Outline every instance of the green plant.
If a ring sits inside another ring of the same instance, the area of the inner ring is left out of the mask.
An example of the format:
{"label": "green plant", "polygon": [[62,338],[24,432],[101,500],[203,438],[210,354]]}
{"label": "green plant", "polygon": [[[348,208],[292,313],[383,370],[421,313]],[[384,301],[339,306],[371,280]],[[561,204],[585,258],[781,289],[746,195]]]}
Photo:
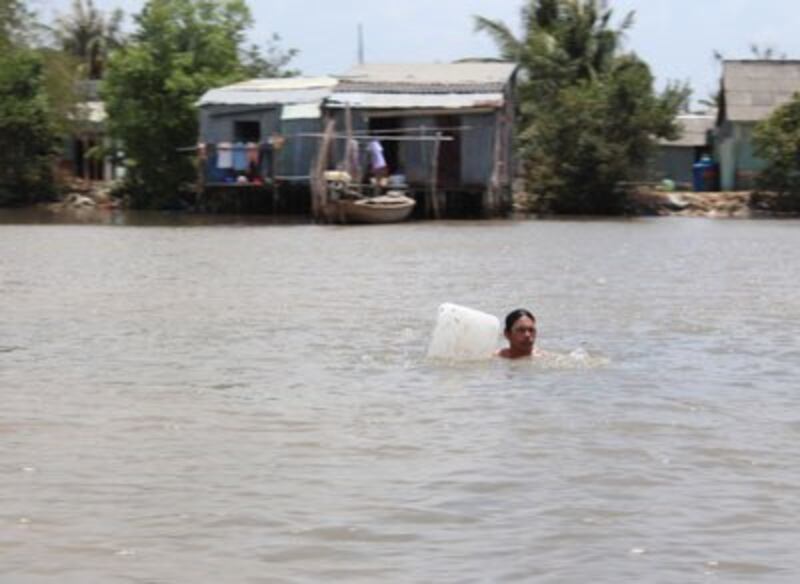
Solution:
{"label": "green plant", "polygon": [[626,14],[618,28],[611,28],[612,12],[595,0],[529,0],[522,9],[523,38],[517,39],[506,25],[480,17],[476,19],[477,28],[490,34],[496,41],[503,57],[518,63],[521,70],[518,147],[531,198],[527,201],[530,209],[541,212],[602,214],[623,212],[626,205],[625,195],[619,186],[641,175],[658,137],[673,137],[677,129],[673,119],[688,98],[689,88],[672,84],[660,95],[656,95],[648,65],[634,55],[622,53],[620,48],[624,32],[633,25],[633,13]]}
{"label": "green plant", "polygon": [[40,57],[34,51],[23,48],[13,48],[0,53],[0,205],[16,205],[33,203],[51,198],[55,190],[52,173],[53,157],[57,141],[45,85],[44,66]]}
{"label": "green plant", "polygon": [[[112,55],[102,87],[108,116],[110,134],[124,145],[128,169],[125,186],[135,207],[171,207],[189,190],[196,179],[194,158],[181,150],[196,144],[198,133],[198,113],[196,102],[206,90],[246,78],[254,54],[244,49],[245,31],[251,24],[251,13],[243,0],[149,0],[135,20],[138,28],[123,47]],[[277,70],[287,63],[283,60]]]}
{"label": "green plant", "polygon": [[780,210],[793,211],[800,211],[800,93],[795,93],[792,100],[775,110],[771,116],[757,125],[754,131],[754,143],[756,155],[766,161],[767,165],[757,178],[757,188],[774,192],[778,197],[777,206]]}

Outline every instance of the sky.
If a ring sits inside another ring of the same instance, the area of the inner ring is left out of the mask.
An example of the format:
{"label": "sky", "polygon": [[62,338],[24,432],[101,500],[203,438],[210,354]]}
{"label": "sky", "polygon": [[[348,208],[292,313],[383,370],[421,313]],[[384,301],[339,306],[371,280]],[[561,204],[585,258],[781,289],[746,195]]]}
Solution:
{"label": "sky", "polygon": [[[366,62],[448,62],[462,57],[497,57],[496,48],[487,35],[475,32],[473,14],[503,21],[514,31],[520,31],[519,13],[523,0],[248,0],[255,22],[249,39],[262,46],[273,33],[281,35],[280,47],[297,49],[301,52],[290,64],[305,75],[341,74],[357,62],[358,24],[363,27]],[[718,86],[720,68],[712,56],[716,50],[729,59],[752,58],[751,45],[769,47],[789,58],[800,58],[800,2],[796,0],[607,0],[618,24],[629,11],[635,11],[635,23],[625,37],[625,49],[636,53],[649,64],[660,89],[669,81],[688,82],[692,88],[694,101],[708,97]],[[44,21],[69,11],[73,0],[28,0]],[[101,11],[121,7],[128,16],[141,10],[145,0],[93,0]]]}

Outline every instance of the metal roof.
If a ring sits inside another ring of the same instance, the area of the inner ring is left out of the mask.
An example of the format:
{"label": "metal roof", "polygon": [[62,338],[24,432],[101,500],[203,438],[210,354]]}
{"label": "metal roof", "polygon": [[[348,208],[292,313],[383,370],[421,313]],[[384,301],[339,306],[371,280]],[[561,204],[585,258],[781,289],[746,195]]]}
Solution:
{"label": "metal roof", "polygon": [[500,62],[460,62],[456,63],[378,64],[358,65],[339,77],[340,82],[334,93],[374,92],[406,93],[478,93],[501,92],[510,80],[516,68],[516,64]]}
{"label": "metal roof", "polygon": [[405,93],[376,93],[362,92],[342,93],[336,92],[326,101],[327,107],[338,108],[349,106],[353,107],[373,109],[448,109],[480,108],[495,109],[502,107],[504,103],[504,95],[500,93],[454,93],[450,94],[436,93],[429,94]]}
{"label": "metal roof", "polygon": [[337,81],[331,77],[298,77],[292,78],[254,79],[207,91],[198,102],[198,106],[217,105],[279,105],[286,104],[319,103],[330,94]]}
{"label": "metal roof", "polygon": [[690,147],[699,147],[707,145],[707,132],[715,127],[716,115],[687,114],[678,116],[676,121],[681,131],[681,135],[675,140],[660,140],[659,144],[663,146]]}
{"label": "metal roof", "polygon": [[[211,90],[205,93],[198,102],[199,106],[222,105],[238,105],[257,106],[299,104],[318,104],[327,98],[330,107],[343,107],[347,104],[368,108],[435,108],[450,109],[473,108],[498,108],[504,104],[504,91],[516,69],[516,64],[500,62],[459,62],[443,64],[369,64],[355,67],[337,79],[332,77],[255,79]],[[303,110],[302,117],[308,116],[310,110]]]}
{"label": "metal roof", "polygon": [[723,62],[723,84],[726,119],[736,122],[754,122],[764,120],[778,107],[790,101],[794,93],[800,91],[800,60],[736,60]]}
{"label": "metal roof", "polygon": [[283,106],[281,112],[281,120],[315,119],[319,119],[321,114],[320,104],[316,103],[308,103],[304,104],[291,104]]}

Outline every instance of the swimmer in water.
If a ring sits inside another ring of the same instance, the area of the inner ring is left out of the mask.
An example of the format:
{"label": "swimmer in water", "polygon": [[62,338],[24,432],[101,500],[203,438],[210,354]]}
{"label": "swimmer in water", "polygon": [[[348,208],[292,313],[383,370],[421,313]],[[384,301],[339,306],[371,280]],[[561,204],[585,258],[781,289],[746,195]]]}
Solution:
{"label": "swimmer in water", "polygon": [[529,358],[537,354],[535,348],[535,344],[537,332],[536,325],[536,320],[533,314],[525,309],[518,309],[513,311],[506,316],[504,334],[509,343],[509,347],[498,350],[497,356],[509,359]]}

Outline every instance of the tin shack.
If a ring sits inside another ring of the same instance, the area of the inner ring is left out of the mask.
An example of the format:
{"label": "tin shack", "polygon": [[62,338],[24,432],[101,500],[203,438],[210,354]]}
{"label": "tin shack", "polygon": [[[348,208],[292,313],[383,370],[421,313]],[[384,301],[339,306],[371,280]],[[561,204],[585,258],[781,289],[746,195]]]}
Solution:
{"label": "tin shack", "polygon": [[332,165],[344,157],[346,145],[356,143],[368,174],[369,164],[364,151],[369,140],[378,139],[389,173],[408,186],[408,191],[417,201],[417,216],[438,217],[476,217],[503,214],[511,208],[511,189],[514,167],[512,142],[514,137],[516,78],[517,65],[495,61],[461,61],[453,63],[419,64],[367,64],[356,66],[342,76],[323,106],[325,118],[333,120],[337,138],[335,144]]}
{"label": "tin shack", "polygon": [[309,208],[309,173],[316,150],[315,140],[308,138],[308,134],[321,132],[321,103],[331,92],[337,80],[330,77],[298,77],[292,78],[254,79],[208,91],[199,100],[200,122],[198,150],[200,165],[198,192],[201,206],[208,210],[223,210],[273,212],[307,212]]}
{"label": "tin shack", "polygon": [[711,114],[685,114],[678,116],[676,121],[679,128],[679,135],[676,139],[670,140],[663,139],[659,140],[655,158],[651,171],[652,178],[659,181],[665,179],[671,180],[679,190],[691,190],[693,179],[693,165],[704,156],[712,153],[710,136],[714,128],[716,117]]}
{"label": "tin shack", "polygon": [[715,138],[715,157],[720,163],[721,190],[746,190],[754,187],[756,175],[765,168],[765,162],[756,156],[753,144],[753,131],[757,123],[766,119],[779,107],[789,102],[795,93],[800,91],[800,60],[725,60],[723,66],[720,106]]}

